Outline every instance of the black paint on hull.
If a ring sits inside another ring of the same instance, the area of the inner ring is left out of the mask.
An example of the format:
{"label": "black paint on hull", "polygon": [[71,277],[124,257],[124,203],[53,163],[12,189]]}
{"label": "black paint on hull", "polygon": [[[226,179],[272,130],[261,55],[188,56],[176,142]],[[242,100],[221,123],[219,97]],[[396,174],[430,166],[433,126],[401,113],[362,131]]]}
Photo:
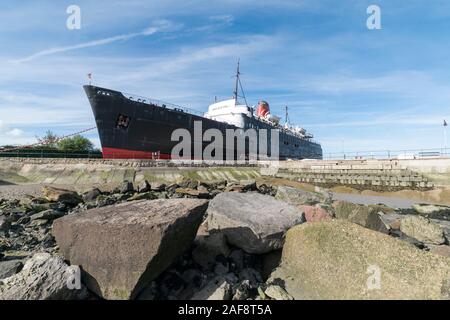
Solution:
{"label": "black paint on hull", "polygon": [[[194,138],[194,121],[202,121],[202,132],[211,129],[218,129],[225,135],[225,129],[238,129],[237,127],[179,110],[172,109],[153,103],[131,100],[120,92],[88,85],[84,87],[93,111],[99,134],[104,156],[110,158],[148,158],[149,154],[158,154],[166,157],[171,154],[173,148],[180,141],[171,141],[171,137],[174,130],[182,128],[187,129]],[[320,144],[287,133],[279,130],[279,159],[322,159],[322,149]],[[276,128],[255,118],[246,117],[246,122],[260,129],[269,129],[268,151],[270,157],[270,130]],[[237,155],[235,150],[235,157],[242,159],[242,155]],[[204,142],[203,147],[207,146],[210,142]]]}

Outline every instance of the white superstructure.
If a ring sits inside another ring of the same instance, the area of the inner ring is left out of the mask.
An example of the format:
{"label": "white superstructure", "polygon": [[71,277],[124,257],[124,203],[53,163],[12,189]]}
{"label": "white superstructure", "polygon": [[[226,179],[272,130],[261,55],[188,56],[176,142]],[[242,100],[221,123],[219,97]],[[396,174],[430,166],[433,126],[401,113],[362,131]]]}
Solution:
{"label": "white superstructure", "polygon": [[[269,104],[265,101],[262,100],[258,102],[258,106],[250,107],[247,103],[240,79],[239,61],[238,62],[234,95],[232,99],[220,101],[209,105],[208,110],[204,115],[205,118],[229,124],[245,130],[251,128],[260,129],[260,122],[265,123],[278,130],[291,136],[297,137],[301,139],[310,139],[314,138],[311,134],[307,133],[305,129],[289,125],[287,110],[287,105],[286,108],[286,123],[283,125],[280,124],[280,117],[271,114]],[[242,97],[246,104],[241,104],[238,99],[238,97]],[[238,89],[241,88],[242,96],[238,96]]]}
{"label": "white superstructure", "polygon": [[206,114],[205,112],[205,117],[216,121],[223,122],[233,125],[239,128],[243,128],[244,130],[246,124],[245,120],[245,116],[249,117],[253,117],[253,113],[251,108],[246,105],[237,105],[235,99],[231,99],[218,102],[210,105]]}

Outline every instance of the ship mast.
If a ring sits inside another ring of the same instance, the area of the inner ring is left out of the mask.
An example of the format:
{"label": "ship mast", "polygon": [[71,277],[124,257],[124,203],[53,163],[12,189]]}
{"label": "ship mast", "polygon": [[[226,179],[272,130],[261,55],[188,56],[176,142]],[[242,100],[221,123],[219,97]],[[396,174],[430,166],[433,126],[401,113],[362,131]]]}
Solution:
{"label": "ship mast", "polygon": [[[237,67],[236,78],[235,89],[233,93],[233,97],[235,101],[235,107],[238,103],[238,97],[240,97],[244,99],[246,105],[248,106],[245,95],[240,78],[241,73],[240,72],[240,59],[238,59]],[[242,95],[243,96],[239,96],[239,88],[241,89]]]}
{"label": "ship mast", "polygon": [[238,59],[237,68],[236,76],[236,80],[234,94],[235,106],[237,105],[238,91],[240,72],[240,59]]}
{"label": "ship mast", "polygon": [[288,111],[288,107],[286,104],[285,109],[285,125],[288,126],[289,124],[289,118]]}

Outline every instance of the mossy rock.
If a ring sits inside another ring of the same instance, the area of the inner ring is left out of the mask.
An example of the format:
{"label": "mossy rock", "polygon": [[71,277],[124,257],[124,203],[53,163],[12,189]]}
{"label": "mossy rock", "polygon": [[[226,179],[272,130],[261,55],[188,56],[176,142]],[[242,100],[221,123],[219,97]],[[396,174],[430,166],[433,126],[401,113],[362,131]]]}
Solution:
{"label": "mossy rock", "polygon": [[287,233],[285,244],[283,249],[281,266],[271,274],[271,279],[277,279],[284,282],[287,292],[296,299],[450,299],[450,294],[447,283],[450,278],[450,258],[444,257],[420,250],[408,243],[344,220],[333,220],[324,222],[308,223],[291,228]]}

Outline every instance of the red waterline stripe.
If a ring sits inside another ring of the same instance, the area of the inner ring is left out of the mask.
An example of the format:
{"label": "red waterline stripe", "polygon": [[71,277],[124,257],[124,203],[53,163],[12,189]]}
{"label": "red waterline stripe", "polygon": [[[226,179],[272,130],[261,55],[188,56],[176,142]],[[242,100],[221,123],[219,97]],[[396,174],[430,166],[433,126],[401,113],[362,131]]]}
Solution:
{"label": "red waterline stripe", "polygon": [[[172,159],[171,154],[166,154],[154,152],[138,151],[131,150],[125,149],[113,148],[103,147],[102,150],[103,158],[106,159],[153,159],[168,160]],[[187,158],[175,158],[181,160],[188,160]],[[196,160],[194,157],[194,159],[188,159],[191,160]],[[198,161],[202,159],[197,159]]]}
{"label": "red waterline stripe", "polygon": [[112,148],[102,147],[103,158],[106,159],[171,159],[171,154],[158,154],[153,152],[139,151],[130,150],[124,149]]}
{"label": "red waterline stripe", "polygon": [[168,160],[172,159],[183,160],[204,160],[202,159],[194,158],[190,159],[181,157],[179,158],[172,158],[171,154],[166,154],[154,152],[138,151],[116,148],[103,147],[102,150],[103,158],[106,159],[153,159]]}

